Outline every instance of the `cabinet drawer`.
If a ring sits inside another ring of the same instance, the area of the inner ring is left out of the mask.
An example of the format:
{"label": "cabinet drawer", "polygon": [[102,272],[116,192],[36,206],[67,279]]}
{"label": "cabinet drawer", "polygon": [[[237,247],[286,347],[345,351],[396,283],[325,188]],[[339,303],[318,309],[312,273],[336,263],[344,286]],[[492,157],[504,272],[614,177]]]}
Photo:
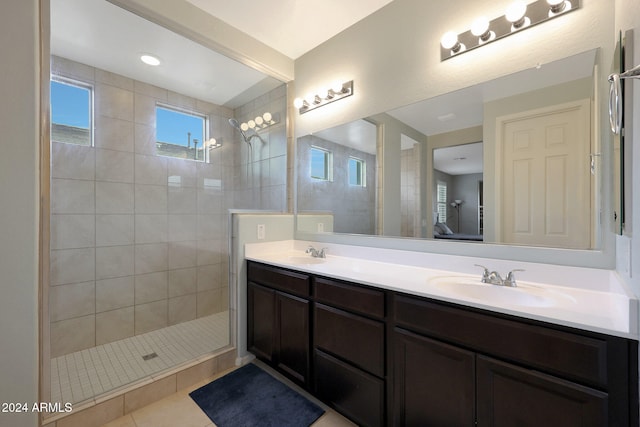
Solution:
{"label": "cabinet drawer", "polygon": [[362,287],[324,278],[315,278],[314,283],[314,296],[316,300],[339,308],[379,318],[383,318],[385,314],[385,295],[383,291]]}
{"label": "cabinet drawer", "polygon": [[315,350],[315,375],[316,393],[318,397],[361,426],[384,426],[384,382],[321,351]]}
{"label": "cabinet drawer", "polygon": [[380,377],[384,377],[384,356],[385,330],[384,323],[368,319],[337,309],[320,304],[316,304],[314,311],[314,340],[315,346],[340,357],[371,373]]}
{"label": "cabinet drawer", "polygon": [[306,297],[310,297],[310,280],[309,275],[301,273],[294,272],[249,261],[248,264],[248,280],[280,290],[300,296]]}
{"label": "cabinet drawer", "polygon": [[394,297],[395,321],[400,326],[470,348],[474,350],[526,364],[532,367],[570,379],[603,388],[608,387],[607,366],[608,348],[606,340],[599,339],[496,317],[438,304],[422,299],[400,295]]}

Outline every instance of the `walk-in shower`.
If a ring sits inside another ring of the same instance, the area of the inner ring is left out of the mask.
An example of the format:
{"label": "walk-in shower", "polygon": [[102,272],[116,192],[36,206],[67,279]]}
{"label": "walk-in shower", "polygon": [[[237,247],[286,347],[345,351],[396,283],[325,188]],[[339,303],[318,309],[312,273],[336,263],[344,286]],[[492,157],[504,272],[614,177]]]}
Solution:
{"label": "walk-in shower", "polygon": [[[196,148],[176,146],[157,138],[158,105],[197,115],[206,128],[202,138],[230,141],[235,131],[228,125],[230,116],[246,122],[268,102],[271,110],[286,111],[286,87],[280,82],[248,68],[220,55],[143,19],[103,0],[56,0],[51,2],[51,75],[88,95],[88,101],[83,103],[92,122],[85,130],[56,123],[51,132],[51,277],[48,289],[49,360],[44,361],[50,386],[46,400],[65,403],[97,402],[101,397],[124,390],[224,352],[235,344],[229,312],[234,310],[229,271],[230,209],[286,210],[286,138],[284,125],[260,133],[240,132],[243,140],[256,146],[268,141],[272,150],[254,150],[255,159],[243,159],[244,144],[223,144],[204,157],[182,156]],[[132,58],[150,49],[149,40],[174,40],[160,45],[176,49],[156,53],[163,58],[164,73],[183,76],[183,82],[165,81],[155,68],[145,68],[117,58]],[[203,91],[203,82],[214,74],[205,64],[217,63],[215,74],[222,86],[228,73],[230,91]],[[238,177],[255,165],[274,170],[269,181],[246,181]],[[92,46],[76,46],[73,36],[89,28]],[[173,64],[181,68],[187,62],[197,77],[169,71]],[[121,35],[127,42],[109,44],[119,48],[115,53],[100,43]],[[246,92],[260,82],[267,82],[249,98]],[[117,35],[111,29],[116,27],[121,28]]]}

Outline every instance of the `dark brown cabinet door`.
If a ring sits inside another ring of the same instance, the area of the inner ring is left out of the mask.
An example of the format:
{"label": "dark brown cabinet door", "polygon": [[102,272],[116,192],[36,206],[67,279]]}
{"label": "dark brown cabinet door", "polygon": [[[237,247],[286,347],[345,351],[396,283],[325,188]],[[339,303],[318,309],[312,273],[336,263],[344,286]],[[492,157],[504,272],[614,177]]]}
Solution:
{"label": "dark brown cabinet door", "polygon": [[512,365],[483,356],[477,356],[477,372],[478,426],[510,427],[514,426],[529,427],[576,427],[605,426],[609,425],[607,418],[608,396],[602,392],[551,376]]}
{"label": "dark brown cabinet door", "polygon": [[471,352],[396,328],[394,334],[394,426],[427,426],[434,427],[475,426],[475,354]]}
{"label": "dark brown cabinet door", "polygon": [[309,324],[310,310],[308,301],[285,293],[276,292],[277,333],[276,338],[277,357],[276,362],[277,366],[300,384],[306,385],[309,379],[310,359],[310,338]]}
{"label": "dark brown cabinet door", "polygon": [[272,363],[275,350],[274,346],[275,342],[275,307],[275,291],[271,289],[249,282],[247,286],[248,322],[247,326],[248,330],[248,349],[259,358]]}

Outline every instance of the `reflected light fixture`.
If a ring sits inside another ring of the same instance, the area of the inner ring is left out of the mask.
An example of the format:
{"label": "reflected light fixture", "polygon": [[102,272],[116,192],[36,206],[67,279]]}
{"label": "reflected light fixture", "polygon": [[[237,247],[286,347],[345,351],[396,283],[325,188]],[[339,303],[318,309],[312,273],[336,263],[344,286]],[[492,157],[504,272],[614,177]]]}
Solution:
{"label": "reflected light fixture", "polygon": [[580,7],[581,0],[538,0],[528,3],[522,0],[516,0],[507,7],[504,15],[491,20],[484,17],[477,18],[471,25],[469,30],[458,34],[451,31],[446,32],[441,39],[441,60],[443,61],[509,35],[549,20],[554,19]]}
{"label": "reflected light fixture", "polygon": [[143,54],[140,56],[140,60],[144,63],[151,66],[159,66],[161,62],[159,58],[153,55],[149,54]]}
{"label": "reflected light fixture", "polygon": [[330,88],[325,90],[321,90],[307,95],[303,98],[296,98],[293,102],[294,107],[299,110],[299,114],[303,114],[316,108],[323,106],[340,99],[353,95],[353,80],[342,83],[333,83]]}
{"label": "reflected light fixture", "polygon": [[262,130],[274,125],[280,122],[280,115],[277,113],[266,112],[261,115],[240,124],[240,128],[243,132],[247,132],[250,129],[256,131]]}

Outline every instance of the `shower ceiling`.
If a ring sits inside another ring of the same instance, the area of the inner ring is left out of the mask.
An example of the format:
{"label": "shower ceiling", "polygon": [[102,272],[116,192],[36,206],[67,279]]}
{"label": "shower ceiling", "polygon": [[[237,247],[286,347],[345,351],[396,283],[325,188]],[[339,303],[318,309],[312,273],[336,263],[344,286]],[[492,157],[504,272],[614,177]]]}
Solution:
{"label": "shower ceiling", "polygon": [[[283,83],[226,57],[103,0],[51,0],[51,54],[89,65],[220,105],[234,108],[278,86]],[[151,68],[139,59],[144,53],[156,55],[161,61],[161,66]]]}

